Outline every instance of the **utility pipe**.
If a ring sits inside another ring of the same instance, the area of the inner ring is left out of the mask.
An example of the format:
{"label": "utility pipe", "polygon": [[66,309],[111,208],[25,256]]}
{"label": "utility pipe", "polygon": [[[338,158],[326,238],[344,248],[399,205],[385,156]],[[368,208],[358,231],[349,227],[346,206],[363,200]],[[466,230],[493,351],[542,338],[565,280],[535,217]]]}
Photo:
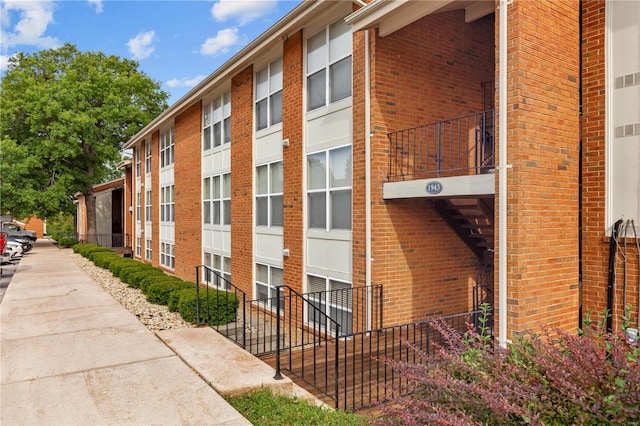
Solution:
{"label": "utility pipe", "polygon": [[498,86],[499,94],[499,163],[497,168],[499,180],[499,297],[499,333],[498,340],[501,347],[506,348],[508,342],[507,335],[507,170],[511,166],[507,164],[507,20],[508,16],[507,12],[508,6],[514,0],[500,0],[499,7],[499,82]]}
{"label": "utility pipe", "polygon": [[[370,289],[372,278],[372,237],[371,214],[371,116],[370,110],[371,100],[371,96],[370,92],[371,88],[370,77],[370,30],[366,30],[365,33],[365,208],[366,234],[365,238],[366,280],[366,286]],[[370,330],[371,322],[371,295],[368,293],[367,302],[369,315],[367,316],[368,328]],[[383,324],[377,324],[378,328]]]}

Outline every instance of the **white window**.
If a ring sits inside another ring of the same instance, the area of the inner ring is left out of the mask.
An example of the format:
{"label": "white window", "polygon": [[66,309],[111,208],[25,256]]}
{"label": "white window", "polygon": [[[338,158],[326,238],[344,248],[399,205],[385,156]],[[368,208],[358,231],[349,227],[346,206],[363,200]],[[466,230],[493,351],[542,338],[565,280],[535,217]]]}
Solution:
{"label": "white window", "polygon": [[174,248],[175,248],[174,244],[166,243],[161,243],[160,260],[161,265],[171,269],[175,269],[175,259]]}
{"label": "white window", "polygon": [[326,318],[318,312],[322,312],[332,319],[340,325],[340,334],[342,335],[351,333],[353,316],[352,313],[352,287],[350,283],[312,275],[307,275],[307,297],[318,310],[308,308],[307,315],[308,322],[326,330],[328,324],[330,330],[335,332],[335,324],[331,322],[325,323]]}
{"label": "white window", "polygon": [[145,144],[145,171],[146,175],[151,173],[151,157],[152,149],[150,141],[146,141]]}
{"label": "white window", "polygon": [[172,127],[171,129],[161,134],[160,139],[160,167],[168,167],[174,163],[174,131]]}
{"label": "white window", "polygon": [[146,239],[145,242],[145,257],[147,260],[151,260],[152,258],[152,240],[150,239]]}
{"label": "white window", "polygon": [[203,178],[203,223],[217,225],[230,225],[231,219],[231,182],[230,173]]}
{"label": "white window", "polygon": [[[264,306],[275,310],[277,301],[276,300],[277,294],[281,299],[283,296],[283,291],[280,287],[284,284],[283,277],[283,269],[268,265],[256,263],[256,288],[255,299],[260,301],[260,303]],[[281,309],[284,309],[284,305],[281,302]]]}
{"label": "white window", "polygon": [[141,250],[142,238],[138,236],[137,238],[136,236],[136,256],[140,257],[141,255]]}
{"label": "white window", "polygon": [[283,176],[282,161],[272,163],[258,166],[256,172],[256,226],[279,227],[283,226]]}
{"label": "white window", "polygon": [[136,220],[139,221],[140,221],[141,217],[141,192],[138,191],[136,194]]}
{"label": "white window", "polygon": [[152,193],[151,189],[145,191],[145,222],[151,222],[152,220]]}
{"label": "white window", "polygon": [[213,275],[209,270],[205,269],[204,283],[221,289],[230,290],[231,278],[231,259],[227,256],[205,252],[204,255],[204,264],[214,271]]}
{"label": "white window", "polygon": [[160,213],[160,222],[174,222],[175,218],[174,185],[169,185],[161,188]]}
{"label": "white window", "polygon": [[203,150],[205,151],[230,143],[231,139],[231,96],[230,92],[226,92],[223,96],[215,99],[204,107],[203,112]]}
{"label": "white window", "polygon": [[308,224],[309,228],[323,229],[327,230],[336,229],[351,230],[351,208],[352,204],[351,197],[351,176],[352,162],[350,145],[330,150],[317,152],[307,156],[307,184]]}
{"label": "white window", "polygon": [[141,151],[139,146],[136,146],[134,152],[135,161],[136,167],[136,177],[140,177],[141,175]]}
{"label": "white window", "polygon": [[275,61],[271,62],[268,66],[256,73],[255,102],[256,130],[261,130],[282,121],[282,92],[283,62],[281,57]]}
{"label": "white window", "polygon": [[340,19],[307,40],[307,110],[310,111],[351,96],[352,86],[352,40],[351,27]]}

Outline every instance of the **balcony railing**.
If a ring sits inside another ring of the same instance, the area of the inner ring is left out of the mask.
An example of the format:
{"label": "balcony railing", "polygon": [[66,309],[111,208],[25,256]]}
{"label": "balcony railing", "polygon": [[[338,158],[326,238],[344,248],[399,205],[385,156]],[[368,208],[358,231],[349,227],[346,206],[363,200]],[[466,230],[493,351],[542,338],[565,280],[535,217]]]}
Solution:
{"label": "balcony railing", "polygon": [[494,169],[495,145],[494,140],[495,109],[389,133],[389,157],[388,182],[414,179],[435,178],[488,173]]}

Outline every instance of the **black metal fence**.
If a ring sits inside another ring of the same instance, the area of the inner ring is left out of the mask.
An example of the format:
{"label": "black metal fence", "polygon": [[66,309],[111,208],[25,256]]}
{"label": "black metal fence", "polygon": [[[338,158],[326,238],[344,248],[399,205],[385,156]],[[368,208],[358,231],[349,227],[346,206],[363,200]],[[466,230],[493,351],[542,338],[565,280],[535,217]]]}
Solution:
{"label": "black metal fence", "polygon": [[447,177],[468,174],[480,174],[487,173],[495,167],[495,145],[494,141],[495,115],[494,109],[474,114],[389,133],[389,160],[388,181],[396,181],[410,178],[426,178]]}
{"label": "black metal fence", "polygon": [[397,374],[384,360],[392,360],[397,362],[420,363],[424,361],[421,354],[412,348],[417,349],[428,356],[434,356],[439,347],[445,346],[444,338],[433,325],[435,321],[441,321],[461,333],[468,331],[468,324],[472,324],[479,312],[468,312],[409,324],[387,327],[367,332],[354,332],[340,348],[339,383],[337,387],[339,394],[330,396],[334,399],[336,408],[354,411],[407,394],[411,391],[411,384],[408,378]]}

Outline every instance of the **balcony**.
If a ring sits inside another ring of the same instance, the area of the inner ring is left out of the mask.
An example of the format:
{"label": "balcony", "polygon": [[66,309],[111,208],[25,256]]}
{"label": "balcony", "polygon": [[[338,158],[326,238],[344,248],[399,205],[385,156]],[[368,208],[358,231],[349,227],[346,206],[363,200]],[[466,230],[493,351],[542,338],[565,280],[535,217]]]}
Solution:
{"label": "balcony", "polygon": [[383,187],[383,197],[387,199],[424,197],[431,198],[482,197],[495,195],[495,142],[494,134],[495,124],[495,109],[394,132],[389,134],[389,162],[387,180]]}

